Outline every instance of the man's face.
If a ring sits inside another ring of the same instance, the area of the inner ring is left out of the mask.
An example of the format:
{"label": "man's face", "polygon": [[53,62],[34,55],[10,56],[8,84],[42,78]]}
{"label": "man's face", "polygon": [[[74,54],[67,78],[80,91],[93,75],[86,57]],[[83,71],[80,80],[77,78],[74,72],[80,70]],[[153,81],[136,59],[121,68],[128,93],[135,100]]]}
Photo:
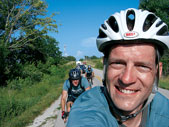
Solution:
{"label": "man's face", "polygon": [[144,102],[150,94],[151,93],[155,77],[157,71],[155,61],[155,50],[153,46],[152,45],[142,44],[127,44],[129,45],[125,45],[121,46],[119,45],[114,48],[111,49],[110,54],[108,58],[108,64],[106,80],[107,84],[107,88],[110,95],[113,101],[117,108],[121,109],[121,110],[133,113],[139,110]]}
{"label": "man's face", "polygon": [[78,86],[79,82],[79,80],[72,80],[72,84],[75,86]]}

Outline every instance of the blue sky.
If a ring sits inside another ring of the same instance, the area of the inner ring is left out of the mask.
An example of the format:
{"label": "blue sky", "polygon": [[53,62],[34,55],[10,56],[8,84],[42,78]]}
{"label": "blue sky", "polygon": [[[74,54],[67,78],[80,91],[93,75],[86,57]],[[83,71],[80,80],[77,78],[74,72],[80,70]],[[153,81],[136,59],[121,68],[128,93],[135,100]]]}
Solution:
{"label": "blue sky", "polygon": [[99,57],[104,55],[97,50],[96,42],[96,38],[98,35],[98,31],[100,26],[108,17],[116,12],[119,12],[120,10],[124,10],[128,8],[138,8],[139,4],[139,0],[46,0],[48,5],[48,14],[50,14],[54,12],[58,13],[60,13],[53,18],[56,20],[57,24],[62,24],[58,26],[58,33],[49,33],[50,35],[56,39],[59,43],[59,47],[61,52],[62,51],[64,56],[64,45],[66,48],[66,55],[70,55],[76,57],[77,60],[81,59],[79,58],[84,58],[84,56],[92,56],[94,55]]}

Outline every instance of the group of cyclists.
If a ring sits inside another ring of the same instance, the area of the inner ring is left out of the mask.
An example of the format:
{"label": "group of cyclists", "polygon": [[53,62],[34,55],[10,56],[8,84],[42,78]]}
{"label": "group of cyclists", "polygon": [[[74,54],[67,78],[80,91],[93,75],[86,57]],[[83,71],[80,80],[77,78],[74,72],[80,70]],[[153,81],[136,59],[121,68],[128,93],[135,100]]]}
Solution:
{"label": "group of cyclists", "polygon": [[[65,112],[65,105],[67,105],[67,112],[70,112],[66,127],[91,127],[95,126],[102,127],[157,127],[161,126],[165,127],[169,127],[169,100],[158,91],[158,87],[159,79],[162,74],[162,64],[159,59],[164,55],[164,51],[169,49],[169,37],[168,26],[157,16],[153,13],[145,10],[130,8],[113,14],[99,27],[99,34],[96,40],[98,50],[103,53],[104,57],[103,58],[103,86],[97,86],[92,88],[86,78],[81,75],[80,71],[74,69],[69,72],[69,79],[65,81],[62,94],[62,117],[64,121],[66,121]],[[88,76],[87,72],[85,76]]]}
{"label": "group of cyclists", "polygon": [[74,102],[77,98],[80,95],[85,91],[90,90],[93,84],[93,82],[94,72],[91,66],[92,65],[88,65],[86,69],[84,75],[81,68],[79,64],[77,64],[76,68],[71,69],[69,72],[69,78],[64,82],[63,87],[61,101],[62,116],[62,120],[63,119],[65,123],[67,120],[68,114],[69,116],[70,109],[72,106]]}

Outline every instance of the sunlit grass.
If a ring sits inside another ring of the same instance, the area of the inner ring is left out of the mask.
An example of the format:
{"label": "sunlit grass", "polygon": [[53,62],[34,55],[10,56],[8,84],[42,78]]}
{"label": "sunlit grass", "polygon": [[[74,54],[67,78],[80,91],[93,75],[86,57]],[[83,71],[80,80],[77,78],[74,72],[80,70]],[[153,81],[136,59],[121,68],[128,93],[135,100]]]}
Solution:
{"label": "sunlit grass", "polygon": [[165,77],[164,77],[160,79],[160,82],[159,87],[166,89],[168,89],[169,91],[169,76]]}

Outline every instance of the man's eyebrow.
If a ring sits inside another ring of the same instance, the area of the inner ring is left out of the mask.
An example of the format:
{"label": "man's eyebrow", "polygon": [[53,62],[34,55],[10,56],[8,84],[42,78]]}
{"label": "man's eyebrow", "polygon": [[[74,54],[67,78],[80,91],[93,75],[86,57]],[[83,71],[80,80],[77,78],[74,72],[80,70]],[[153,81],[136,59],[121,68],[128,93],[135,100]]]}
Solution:
{"label": "man's eyebrow", "polygon": [[[133,62],[138,65],[142,65],[153,66],[153,63],[149,62],[150,61],[146,61],[140,60],[141,61],[137,60]],[[117,62],[115,61],[120,62],[125,62],[125,60],[120,58],[112,58],[107,60],[109,61],[107,62],[114,62],[112,61]]]}
{"label": "man's eyebrow", "polygon": [[125,60],[118,58],[112,58],[107,60],[109,61],[107,62],[117,61],[122,62],[126,61]]}
{"label": "man's eyebrow", "polygon": [[135,63],[139,65],[142,65],[153,66],[153,63],[144,61],[136,61]]}

